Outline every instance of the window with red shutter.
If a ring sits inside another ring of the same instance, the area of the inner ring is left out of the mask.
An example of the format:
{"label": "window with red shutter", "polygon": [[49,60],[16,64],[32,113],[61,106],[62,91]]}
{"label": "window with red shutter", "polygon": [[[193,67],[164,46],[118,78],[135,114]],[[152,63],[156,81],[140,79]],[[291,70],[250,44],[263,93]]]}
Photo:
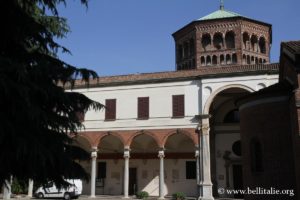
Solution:
{"label": "window with red shutter", "polygon": [[115,120],[116,118],[116,99],[106,99],[105,104],[106,108],[105,109],[105,120]]}
{"label": "window with red shutter", "polygon": [[148,119],[149,117],[149,97],[139,97],[138,100],[138,111],[137,116],[138,114],[138,119]]}
{"label": "window with red shutter", "polygon": [[173,117],[184,117],[184,95],[174,95],[172,96],[173,106]]}

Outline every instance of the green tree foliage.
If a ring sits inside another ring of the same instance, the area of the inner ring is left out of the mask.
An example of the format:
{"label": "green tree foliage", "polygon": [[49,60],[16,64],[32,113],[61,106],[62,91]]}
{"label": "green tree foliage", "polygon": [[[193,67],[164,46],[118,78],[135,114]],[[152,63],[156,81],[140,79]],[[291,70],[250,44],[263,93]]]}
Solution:
{"label": "green tree foliage", "polygon": [[[21,180],[26,180],[30,178],[41,183],[50,180],[54,181],[58,185],[63,184],[63,178],[78,177],[87,177],[82,167],[76,163],[73,159],[84,158],[88,155],[82,149],[70,146],[73,140],[69,137],[70,133],[76,134],[82,126],[77,114],[92,109],[98,110],[102,108],[101,104],[93,101],[82,94],[70,90],[66,91],[62,86],[68,84],[72,89],[75,79],[81,79],[87,83],[90,78],[97,78],[97,74],[89,70],[72,66],[59,59],[58,51],[69,52],[66,48],[58,44],[55,39],[65,37],[69,30],[65,19],[58,16],[57,7],[60,3],[66,4],[65,0],[1,0],[0,7],[1,36],[0,41],[0,185],[6,180],[10,180],[11,175]],[[81,0],[82,4],[87,4],[87,0]]]}

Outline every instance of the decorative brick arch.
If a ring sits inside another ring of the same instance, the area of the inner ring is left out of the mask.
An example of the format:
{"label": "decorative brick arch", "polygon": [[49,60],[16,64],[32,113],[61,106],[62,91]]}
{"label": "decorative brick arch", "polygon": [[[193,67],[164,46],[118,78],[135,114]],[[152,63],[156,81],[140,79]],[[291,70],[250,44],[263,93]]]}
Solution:
{"label": "decorative brick arch", "polygon": [[244,89],[245,90],[250,92],[254,92],[255,90],[248,86],[240,84],[230,84],[232,85],[227,85],[219,88],[213,92],[211,94],[207,100],[206,100],[203,111],[202,115],[203,113],[204,115],[209,114],[209,109],[211,105],[211,104],[217,95],[221,92],[227,89],[236,88]]}
{"label": "decorative brick arch", "polygon": [[93,137],[92,138],[89,134],[83,133],[78,133],[77,135],[72,138],[80,137],[83,138],[87,141],[88,141],[88,143],[91,150],[94,146],[95,148],[94,144]]}
{"label": "decorative brick arch", "polygon": [[80,144],[80,141],[77,139],[82,138],[87,141],[89,149],[92,149],[93,146],[92,145],[93,142],[90,140],[92,139],[87,136],[83,134],[79,133],[80,134],[72,135],[70,137]]}
{"label": "decorative brick arch", "polygon": [[130,138],[127,140],[126,145],[127,146],[131,146],[132,142],[134,139],[136,137],[140,135],[147,135],[154,139],[155,142],[158,147],[160,147],[160,139],[157,134],[151,132],[147,130],[140,130],[142,131],[138,131],[132,134]]}
{"label": "decorative brick arch", "polygon": [[189,129],[188,131],[186,130],[179,129],[172,131],[165,135],[165,137],[164,137],[162,142],[163,146],[165,146],[167,142],[168,138],[175,134],[183,134],[187,136],[187,137],[191,139],[191,140],[194,144],[196,147],[198,144],[198,138],[196,132],[195,134],[195,129]]}
{"label": "decorative brick arch", "polygon": [[124,137],[121,136],[123,135],[117,132],[113,132],[109,131],[105,133],[100,136],[97,144],[99,144],[96,146],[99,146],[101,142],[101,140],[107,136],[113,136],[119,140],[123,145],[124,147],[125,145],[125,141]]}

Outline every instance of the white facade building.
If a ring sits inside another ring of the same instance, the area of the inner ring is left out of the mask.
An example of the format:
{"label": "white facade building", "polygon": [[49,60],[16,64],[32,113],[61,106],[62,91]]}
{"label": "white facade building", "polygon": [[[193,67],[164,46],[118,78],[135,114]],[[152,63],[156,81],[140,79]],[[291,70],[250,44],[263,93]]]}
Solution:
{"label": "white facade building", "polygon": [[158,196],[160,200],[177,192],[183,192],[188,196],[198,197],[200,199],[212,199],[216,197],[235,197],[225,194],[217,194],[217,188],[225,188],[238,189],[242,188],[242,155],[240,143],[239,115],[235,102],[238,98],[278,82],[278,64],[269,64],[269,56],[271,40],[271,25],[243,17],[238,14],[224,10],[223,4],[219,10],[189,24],[173,34],[176,45],[176,71],[106,77],[102,77],[98,80],[92,80],[88,89],[80,82],[76,82],[74,91],[83,93],[88,97],[107,106],[100,112],[90,111],[86,112],[84,120],[85,129],[76,137],[76,144],[91,152],[91,162],[80,162],[91,175],[91,182],[83,185],[83,193],[92,195],[123,195],[125,199],[139,191],[146,191],[152,196]]}

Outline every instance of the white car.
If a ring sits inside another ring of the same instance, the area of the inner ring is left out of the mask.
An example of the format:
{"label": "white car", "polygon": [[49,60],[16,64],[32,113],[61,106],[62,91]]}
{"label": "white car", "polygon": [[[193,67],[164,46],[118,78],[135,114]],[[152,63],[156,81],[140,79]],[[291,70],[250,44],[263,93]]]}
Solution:
{"label": "white car", "polygon": [[71,184],[68,188],[60,188],[59,190],[53,182],[50,182],[40,187],[35,191],[34,196],[38,198],[62,198],[66,199],[77,198],[81,195],[82,191],[82,181],[79,179],[67,179],[65,180]]}

